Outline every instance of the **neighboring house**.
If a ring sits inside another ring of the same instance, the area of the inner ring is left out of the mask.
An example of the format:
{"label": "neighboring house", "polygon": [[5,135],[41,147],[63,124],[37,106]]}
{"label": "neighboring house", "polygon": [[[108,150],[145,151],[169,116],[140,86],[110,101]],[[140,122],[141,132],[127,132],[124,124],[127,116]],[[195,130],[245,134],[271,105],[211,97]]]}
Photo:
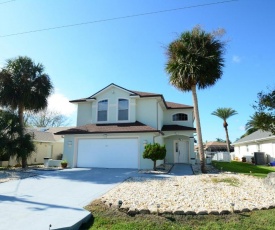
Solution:
{"label": "neighboring house", "polygon": [[[27,132],[33,136],[33,140],[35,144],[36,150],[32,153],[31,157],[27,159],[28,164],[39,164],[44,163],[44,158],[61,159],[63,153],[64,139],[62,135],[58,135],[54,134],[54,133],[68,129],[70,127],[54,127],[52,128],[27,128]],[[17,164],[18,163],[15,158],[11,158],[9,161],[9,165],[13,166]]]}
{"label": "neighboring house", "polygon": [[[202,146],[204,146],[204,150],[206,151],[213,152],[227,152],[227,144],[223,142],[211,141],[212,142],[207,142]],[[233,152],[234,151],[234,147],[230,145],[230,152]],[[198,146],[195,147],[196,151],[198,151]]]}
{"label": "neighboring house", "polygon": [[[212,160],[227,162],[230,162],[231,160],[231,153],[228,153],[227,150],[227,144],[223,142],[211,141],[212,142],[207,142],[203,145],[205,153],[206,159],[206,163],[209,164],[210,164]],[[234,147],[230,145],[230,152],[232,152],[234,151]],[[197,152],[198,155],[198,146],[195,146],[195,149]],[[198,156],[197,157],[198,159]]]}
{"label": "neighboring house", "polygon": [[275,160],[275,135],[272,135],[272,133],[259,130],[257,131],[244,137],[245,138],[240,139],[232,144],[234,147],[235,151],[234,152],[236,158],[237,156],[240,160],[242,157],[246,157],[248,161],[250,161],[252,156],[254,156],[254,152],[263,152],[266,154],[267,158],[267,162],[270,162]]}
{"label": "neighboring house", "polygon": [[[89,97],[70,101],[70,102],[78,105],[77,120],[77,127],[56,133],[64,136],[64,148],[63,159],[67,160],[70,167],[95,167],[118,168],[137,168],[141,169],[152,168],[153,164],[151,160],[142,158],[144,147],[147,143],[158,143],[166,145],[167,152],[165,162],[172,163],[191,163],[191,158],[195,158],[193,133],[196,131],[193,125],[194,118],[192,106],[165,101],[163,95],[129,90],[114,84],[111,84]],[[158,161],[158,164],[163,163],[163,161]]]}

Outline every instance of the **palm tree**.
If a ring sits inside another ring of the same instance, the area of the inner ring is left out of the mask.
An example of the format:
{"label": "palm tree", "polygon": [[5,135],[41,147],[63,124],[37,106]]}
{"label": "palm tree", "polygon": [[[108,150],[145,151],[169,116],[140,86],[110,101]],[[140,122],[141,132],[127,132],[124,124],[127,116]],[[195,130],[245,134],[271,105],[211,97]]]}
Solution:
{"label": "palm tree", "polygon": [[197,93],[197,89],[204,89],[213,85],[222,77],[222,68],[224,65],[223,52],[224,54],[224,43],[217,38],[218,34],[214,32],[212,33],[207,33],[197,26],[190,31],[184,32],[176,40],[169,44],[167,51],[168,59],[166,66],[166,70],[170,76],[169,78],[169,82],[178,89],[183,92],[192,91],[194,110],[194,114],[196,121],[196,127],[197,131],[199,152],[202,172],[206,172],[205,167],[205,157],[204,153],[200,120]]}
{"label": "palm tree", "polygon": [[235,109],[229,108],[218,108],[217,110],[211,113],[211,114],[216,116],[220,118],[224,121],[223,124],[224,130],[225,128],[226,135],[227,151],[230,152],[230,144],[228,130],[228,126],[227,119],[232,116],[237,114],[237,111],[233,110]]}
{"label": "palm tree", "polygon": [[[44,71],[44,67],[41,63],[36,64],[28,57],[20,56],[14,59],[9,59],[6,64],[0,72],[0,103],[1,105],[12,109],[17,110],[19,118],[19,123],[22,128],[20,134],[23,139],[24,118],[23,115],[25,111],[32,111],[37,112],[47,107],[47,99],[51,92],[52,92],[53,86],[48,75]],[[27,158],[24,156],[22,156],[22,166],[24,169],[27,165]]]}
{"label": "palm tree", "polygon": [[[19,117],[15,114],[13,112],[9,111],[0,110],[0,157],[3,156],[9,159],[9,158],[13,156],[17,158],[19,160],[23,158],[24,157],[28,158],[35,149],[35,146],[32,140],[34,138],[33,137],[30,133],[23,133],[22,129],[22,128],[19,123]],[[20,135],[21,132],[24,135]]]}

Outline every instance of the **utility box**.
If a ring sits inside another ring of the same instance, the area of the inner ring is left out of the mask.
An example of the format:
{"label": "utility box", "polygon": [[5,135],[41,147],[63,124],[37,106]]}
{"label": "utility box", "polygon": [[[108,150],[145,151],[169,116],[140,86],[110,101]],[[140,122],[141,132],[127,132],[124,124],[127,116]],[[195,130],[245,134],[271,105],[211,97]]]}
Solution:
{"label": "utility box", "polygon": [[264,152],[254,152],[254,157],[256,166],[257,165],[265,165],[266,163],[266,157]]}

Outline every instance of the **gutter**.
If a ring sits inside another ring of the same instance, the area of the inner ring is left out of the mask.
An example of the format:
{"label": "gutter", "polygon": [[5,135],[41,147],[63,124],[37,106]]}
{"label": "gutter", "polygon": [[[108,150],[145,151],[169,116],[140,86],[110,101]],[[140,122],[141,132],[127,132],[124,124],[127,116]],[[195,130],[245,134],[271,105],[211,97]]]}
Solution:
{"label": "gutter", "polygon": [[241,142],[233,143],[230,145],[237,145],[245,143],[251,143],[256,142],[256,143],[267,140],[274,139],[275,139],[275,136],[274,135],[270,137],[263,138],[252,140],[245,141]]}

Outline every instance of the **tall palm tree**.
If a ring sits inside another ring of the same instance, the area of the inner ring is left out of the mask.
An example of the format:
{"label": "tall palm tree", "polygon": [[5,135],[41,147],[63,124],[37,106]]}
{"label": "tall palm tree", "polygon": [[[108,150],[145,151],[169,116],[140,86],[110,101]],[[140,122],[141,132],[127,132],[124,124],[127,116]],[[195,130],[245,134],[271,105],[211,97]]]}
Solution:
{"label": "tall palm tree", "polygon": [[237,111],[233,110],[235,109],[229,108],[218,108],[217,110],[212,112],[211,114],[216,116],[220,118],[224,121],[223,124],[224,130],[225,128],[226,135],[227,151],[230,152],[230,144],[228,130],[228,126],[227,119],[232,116],[237,114]]}
{"label": "tall palm tree", "polygon": [[191,31],[183,32],[176,40],[169,44],[167,51],[168,61],[166,64],[166,72],[170,75],[169,82],[178,89],[183,92],[192,91],[194,110],[194,114],[196,122],[196,126],[201,167],[202,172],[206,172],[205,165],[205,157],[204,153],[201,128],[197,93],[197,89],[204,89],[213,85],[222,77],[222,68],[224,65],[223,52],[224,54],[224,43],[218,39],[218,34],[214,32],[210,33],[203,31],[200,27],[196,26]]}
{"label": "tall palm tree", "polygon": [[[32,111],[37,112],[47,107],[47,97],[52,93],[53,86],[48,75],[44,71],[44,67],[41,63],[35,64],[33,60],[28,57],[19,56],[18,58],[12,59],[7,60],[6,64],[0,72],[0,105],[10,108],[14,110],[17,110],[19,118],[19,123],[22,128],[20,135],[23,139],[24,118],[23,115],[25,111]],[[27,165],[27,158],[24,156],[22,156],[22,166],[24,169]]]}

